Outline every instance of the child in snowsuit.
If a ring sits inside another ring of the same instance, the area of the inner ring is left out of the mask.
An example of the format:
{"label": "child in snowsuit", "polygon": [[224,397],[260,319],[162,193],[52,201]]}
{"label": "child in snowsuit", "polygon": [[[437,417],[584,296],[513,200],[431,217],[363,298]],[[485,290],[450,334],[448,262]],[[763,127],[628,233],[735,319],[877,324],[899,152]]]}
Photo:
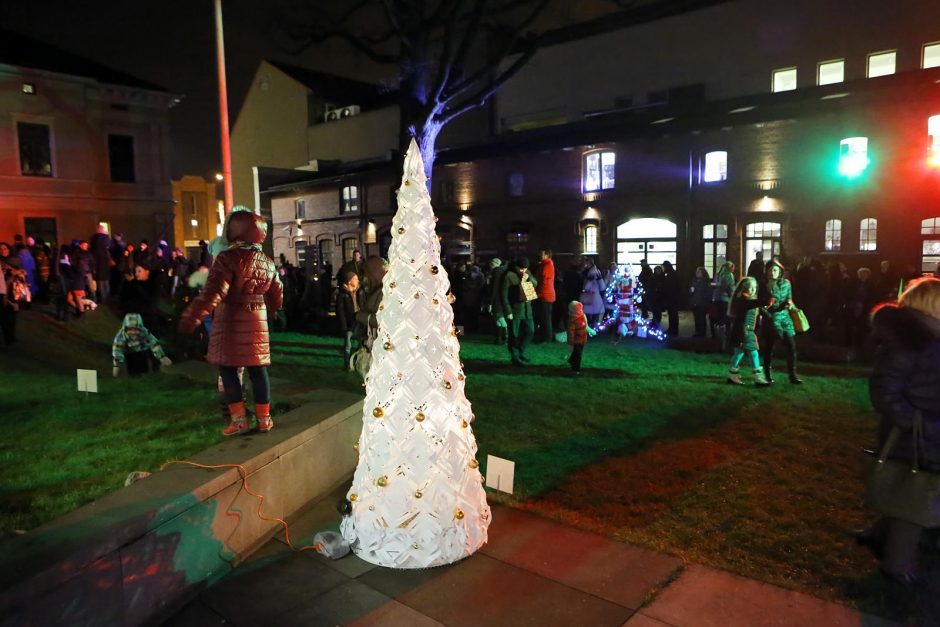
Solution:
{"label": "child in snowsuit", "polygon": [[143,324],[141,315],[136,313],[130,313],[125,315],[121,329],[117,333],[112,344],[113,368],[112,373],[115,377],[119,375],[121,364],[126,363],[128,374],[133,376],[149,372],[151,363],[150,352],[165,366],[169,366],[173,363],[165,354],[158,340]]}
{"label": "child in snowsuit", "polygon": [[580,374],[583,350],[589,336],[594,336],[596,332],[592,328],[588,326],[586,318],[583,312],[583,306],[581,302],[577,301],[570,301],[568,308],[569,317],[568,332],[568,342],[572,348],[572,352],[568,360],[574,374]]}
{"label": "child in snowsuit", "polygon": [[730,301],[728,314],[733,317],[730,340],[734,350],[727,377],[726,382],[730,384],[740,385],[744,384],[740,377],[740,371],[739,367],[743,358],[747,355],[754,370],[753,380],[757,386],[769,386],[760,363],[758,342],[755,329],[762,304],[757,298],[758,285],[756,280],[752,277],[744,277],[738,283]]}

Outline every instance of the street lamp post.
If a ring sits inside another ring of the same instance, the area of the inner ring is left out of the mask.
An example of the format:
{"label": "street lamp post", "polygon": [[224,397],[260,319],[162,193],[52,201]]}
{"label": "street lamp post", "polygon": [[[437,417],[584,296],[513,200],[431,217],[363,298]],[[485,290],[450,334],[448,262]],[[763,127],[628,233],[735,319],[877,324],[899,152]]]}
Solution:
{"label": "street lamp post", "polygon": [[221,0],[214,0],[215,14],[216,41],[220,122],[221,144],[223,166],[224,206],[226,214],[231,211],[233,204],[232,177],[230,143],[227,98],[222,9]]}

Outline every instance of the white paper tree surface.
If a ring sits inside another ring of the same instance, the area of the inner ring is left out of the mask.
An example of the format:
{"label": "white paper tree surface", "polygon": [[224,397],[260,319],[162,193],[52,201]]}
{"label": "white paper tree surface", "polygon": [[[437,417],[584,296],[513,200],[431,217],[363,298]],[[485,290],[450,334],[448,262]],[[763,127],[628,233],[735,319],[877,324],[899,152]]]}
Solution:
{"label": "white paper tree surface", "polygon": [[405,159],[402,184],[398,191],[398,210],[393,220],[388,272],[385,276],[371,368],[367,376],[362,433],[358,443],[359,461],[348,497],[353,510],[342,522],[341,531],[359,558],[378,565],[396,568],[425,568],[452,563],[476,552],[486,541],[490,515],[476,456],[477,447],[472,428],[473,414],[465,393],[465,378],[459,356],[459,343],[453,324],[453,311],[448,299],[449,281],[440,261],[440,247],[420,153],[413,139]]}

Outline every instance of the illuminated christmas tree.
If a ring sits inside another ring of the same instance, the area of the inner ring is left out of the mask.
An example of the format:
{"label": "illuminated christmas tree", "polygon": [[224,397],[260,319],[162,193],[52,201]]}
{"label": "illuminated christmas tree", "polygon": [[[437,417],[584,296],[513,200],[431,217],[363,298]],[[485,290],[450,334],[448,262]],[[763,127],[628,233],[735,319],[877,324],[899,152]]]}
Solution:
{"label": "illuminated christmas tree", "polygon": [[420,153],[413,139],[405,159],[402,184],[398,191],[398,210],[393,220],[389,267],[383,282],[382,302],[378,314],[378,336],[374,344],[372,364],[367,377],[362,434],[358,443],[359,461],[348,497],[352,512],[342,520],[341,531],[359,557],[372,563],[392,568],[424,568],[452,563],[476,552],[486,541],[490,515],[475,454],[477,449],[472,429],[473,413],[464,392],[465,378],[459,356],[459,343],[453,324],[453,310],[448,299],[449,281],[440,263],[440,247]]}

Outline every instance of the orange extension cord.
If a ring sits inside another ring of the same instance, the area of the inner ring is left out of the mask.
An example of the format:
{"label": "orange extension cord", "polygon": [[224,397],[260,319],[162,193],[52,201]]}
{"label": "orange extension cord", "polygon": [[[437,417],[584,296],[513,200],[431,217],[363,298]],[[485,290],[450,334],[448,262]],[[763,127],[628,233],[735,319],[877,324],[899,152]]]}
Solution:
{"label": "orange extension cord", "polygon": [[[165,463],[159,468],[162,472],[168,465],[178,464],[207,469],[237,468],[242,480],[242,485],[245,492],[259,500],[258,510],[257,515],[263,520],[276,522],[283,526],[285,535],[285,540],[290,549],[298,552],[306,550],[314,550],[319,551],[321,547],[318,543],[298,548],[294,547],[290,540],[288,523],[282,519],[275,517],[269,517],[265,515],[261,511],[265,497],[250,490],[247,480],[247,471],[242,465],[233,464],[206,465],[186,460],[173,460]],[[238,517],[239,515],[227,510],[225,515]]]}

